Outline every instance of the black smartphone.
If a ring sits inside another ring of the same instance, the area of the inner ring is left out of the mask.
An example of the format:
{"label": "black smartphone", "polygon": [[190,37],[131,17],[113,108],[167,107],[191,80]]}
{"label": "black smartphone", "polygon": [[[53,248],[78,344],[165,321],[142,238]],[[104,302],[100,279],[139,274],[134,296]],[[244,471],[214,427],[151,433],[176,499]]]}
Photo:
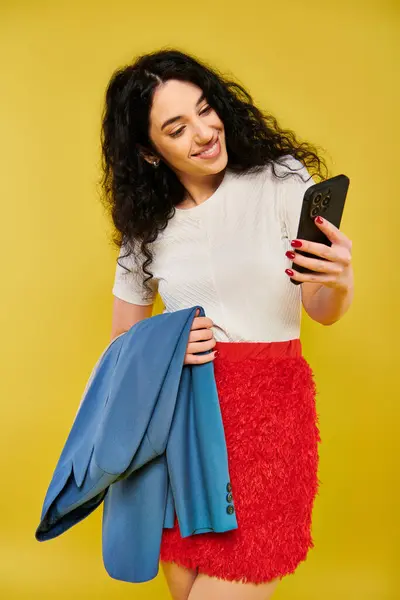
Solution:
{"label": "black smartphone", "polygon": [[[331,242],[327,237],[317,226],[313,221],[317,216],[321,216],[339,228],[341,221],[350,180],[346,175],[341,174],[312,185],[308,188],[304,194],[297,235],[297,239],[301,239],[324,244],[331,246]],[[292,262],[292,270],[302,273],[308,273],[312,272],[311,270]],[[298,249],[293,249],[298,253],[308,257],[322,259],[322,258],[310,253],[305,252]],[[302,283],[291,278],[290,280],[296,285]]]}

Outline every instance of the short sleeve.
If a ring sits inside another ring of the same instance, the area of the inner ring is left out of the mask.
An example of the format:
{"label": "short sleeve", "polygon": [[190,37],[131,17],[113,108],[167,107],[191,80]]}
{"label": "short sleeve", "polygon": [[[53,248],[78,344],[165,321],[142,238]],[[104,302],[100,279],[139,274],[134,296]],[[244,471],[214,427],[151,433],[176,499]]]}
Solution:
{"label": "short sleeve", "polygon": [[[280,213],[282,223],[290,240],[296,239],[304,194],[307,189],[316,183],[305,166],[298,160],[293,157],[288,155],[285,159],[285,164],[289,165],[290,169],[284,169],[285,172],[297,171],[296,174],[291,174],[281,180],[279,187],[280,189],[279,197]],[[283,171],[279,165],[279,173],[282,175]]]}
{"label": "short sleeve", "polygon": [[[148,280],[147,284],[151,289],[151,293],[147,292],[143,282],[146,276],[141,269],[139,269],[132,254],[129,257],[120,258],[127,254],[126,247],[122,244],[119,254],[116,266],[114,281],[112,291],[113,295],[127,302],[140,305],[151,305],[154,301],[156,297],[158,289],[157,281],[154,277]],[[123,268],[121,264],[128,267],[129,271]]]}

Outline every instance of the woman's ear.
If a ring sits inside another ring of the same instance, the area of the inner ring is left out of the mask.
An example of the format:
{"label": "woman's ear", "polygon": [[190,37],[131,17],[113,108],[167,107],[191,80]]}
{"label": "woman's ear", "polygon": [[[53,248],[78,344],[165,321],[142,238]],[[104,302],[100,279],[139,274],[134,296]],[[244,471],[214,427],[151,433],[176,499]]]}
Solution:
{"label": "woman's ear", "polygon": [[145,160],[151,164],[158,161],[159,159],[157,157],[144,147],[140,145],[138,145],[139,152],[143,159]]}

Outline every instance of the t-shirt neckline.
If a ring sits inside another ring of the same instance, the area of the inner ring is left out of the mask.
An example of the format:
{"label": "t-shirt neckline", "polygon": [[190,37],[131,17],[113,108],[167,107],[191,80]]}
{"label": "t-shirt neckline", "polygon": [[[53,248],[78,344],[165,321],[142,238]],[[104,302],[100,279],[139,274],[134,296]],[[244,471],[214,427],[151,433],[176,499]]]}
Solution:
{"label": "t-shirt neckline", "polygon": [[198,205],[188,208],[184,209],[176,208],[175,212],[175,216],[182,217],[186,214],[193,217],[194,213],[202,212],[207,204],[210,206],[221,193],[225,187],[231,174],[230,168],[226,167],[223,179],[218,187],[209,198]]}

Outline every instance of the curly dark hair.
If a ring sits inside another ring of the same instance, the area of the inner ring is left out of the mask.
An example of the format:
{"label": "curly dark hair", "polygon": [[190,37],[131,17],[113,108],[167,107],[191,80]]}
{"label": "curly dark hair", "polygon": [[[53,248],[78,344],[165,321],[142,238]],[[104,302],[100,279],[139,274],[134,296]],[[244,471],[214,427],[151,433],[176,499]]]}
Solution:
{"label": "curly dark hair", "polygon": [[[153,276],[148,268],[153,259],[152,244],[174,215],[176,206],[183,200],[185,192],[184,187],[172,169],[161,160],[159,167],[155,168],[148,163],[141,152],[142,147],[159,156],[149,136],[149,118],[154,93],[161,84],[171,79],[189,82],[198,86],[203,92],[209,105],[216,111],[224,126],[228,161],[227,166],[237,173],[256,172],[271,163],[274,177],[281,177],[275,171],[274,166],[284,155],[291,155],[302,163],[314,175],[321,179],[326,179],[328,170],[324,161],[317,153],[316,147],[306,142],[298,142],[293,131],[280,129],[275,117],[262,111],[255,106],[249,93],[239,83],[229,80],[214,68],[187,54],[175,49],[164,49],[139,56],[133,63],[118,69],[114,72],[106,90],[101,133],[102,163],[101,187],[104,205],[116,228],[112,235],[112,243],[119,248],[123,245],[128,252],[120,258],[125,258],[133,254],[137,266],[142,268],[144,289],[152,293],[147,283]],[[296,175],[296,172],[286,172],[282,177]],[[139,265],[139,253],[145,260]],[[326,172],[324,176],[321,171],[322,166]]]}

